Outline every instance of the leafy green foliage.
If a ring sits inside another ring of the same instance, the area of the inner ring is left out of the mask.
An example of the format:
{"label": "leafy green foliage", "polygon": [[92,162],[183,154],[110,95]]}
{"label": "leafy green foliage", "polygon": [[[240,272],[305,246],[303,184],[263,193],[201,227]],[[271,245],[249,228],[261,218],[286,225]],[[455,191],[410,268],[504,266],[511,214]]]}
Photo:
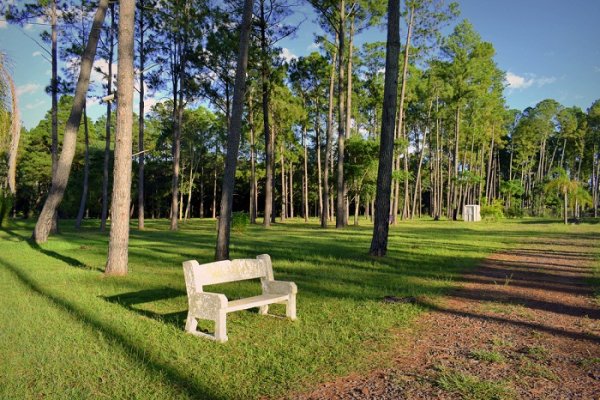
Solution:
{"label": "leafy green foliage", "polygon": [[244,232],[250,224],[250,218],[248,213],[239,211],[240,212],[233,212],[231,222],[231,230],[238,232]]}
{"label": "leafy green foliage", "polygon": [[488,205],[488,200],[484,198],[481,207],[480,211],[482,219],[496,221],[500,219],[504,218],[504,204],[502,199],[493,199],[492,203]]}

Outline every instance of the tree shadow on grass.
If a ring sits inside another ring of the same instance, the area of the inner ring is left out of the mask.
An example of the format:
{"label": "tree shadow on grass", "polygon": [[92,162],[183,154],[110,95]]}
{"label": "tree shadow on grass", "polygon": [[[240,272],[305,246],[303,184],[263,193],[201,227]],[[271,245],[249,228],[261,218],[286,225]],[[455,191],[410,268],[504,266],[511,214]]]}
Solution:
{"label": "tree shadow on grass", "polygon": [[94,270],[102,272],[103,270],[97,267],[89,266],[76,259],[42,247],[32,239],[19,234],[11,230],[7,229],[2,229],[2,231],[27,243],[32,249],[45,255],[51,257],[68,265],[72,267],[78,268],[86,270]]}
{"label": "tree shadow on grass", "polygon": [[68,301],[52,294],[26,275],[15,266],[10,263],[0,259],[0,264],[13,273],[15,277],[29,289],[48,300],[52,304],[77,318],[81,323],[101,332],[106,336],[111,339],[114,345],[119,347],[131,360],[153,375],[160,376],[164,376],[175,388],[184,393],[190,398],[194,398],[227,399],[223,395],[197,383],[191,380],[180,371],[168,365],[157,360],[152,360],[147,355],[147,351],[134,342],[126,336],[113,330],[94,317],[81,311],[81,309]]}
{"label": "tree shadow on grass", "polygon": [[591,341],[592,343],[596,343],[600,342],[600,336],[588,333],[573,332],[538,323],[515,320],[501,317],[475,313],[466,311],[453,309],[445,307],[429,302],[419,300],[415,303],[429,310],[458,316],[460,317],[478,319],[484,321],[488,321],[495,322],[507,325],[512,325],[516,326],[544,332],[554,335],[562,336],[577,340]]}

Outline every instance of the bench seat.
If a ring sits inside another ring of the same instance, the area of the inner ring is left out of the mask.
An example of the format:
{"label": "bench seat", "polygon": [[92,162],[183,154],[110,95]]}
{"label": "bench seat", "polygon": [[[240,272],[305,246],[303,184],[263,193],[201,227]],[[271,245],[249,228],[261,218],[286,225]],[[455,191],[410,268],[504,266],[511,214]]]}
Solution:
{"label": "bench seat", "polygon": [[[296,320],[296,300],[297,286],[292,282],[278,281],[274,280],[270,255],[263,254],[254,259],[227,260],[200,265],[196,260],[184,261],[183,266],[189,305],[185,331],[198,336],[224,342],[228,340],[226,332],[226,313],[258,307],[260,314],[267,315],[269,304],[286,304],[286,316],[292,320]],[[261,295],[229,301],[224,294],[204,292],[203,286],[238,281],[249,279],[260,279],[262,291]],[[215,322],[215,334],[212,335],[197,331],[198,319],[207,319]]]}

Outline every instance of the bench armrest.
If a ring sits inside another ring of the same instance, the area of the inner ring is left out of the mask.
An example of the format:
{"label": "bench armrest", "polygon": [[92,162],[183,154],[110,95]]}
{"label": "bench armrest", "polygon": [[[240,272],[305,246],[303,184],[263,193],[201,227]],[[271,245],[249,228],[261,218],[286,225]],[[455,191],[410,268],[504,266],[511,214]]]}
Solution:
{"label": "bench armrest", "polygon": [[274,280],[272,281],[264,281],[262,287],[263,285],[263,292],[271,294],[297,294],[297,287],[295,283],[291,282],[283,281],[278,281]]}
{"label": "bench armrest", "polygon": [[204,292],[198,292],[189,297],[189,311],[195,316],[200,318],[211,319],[215,318],[218,314],[220,310],[227,308],[228,304],[228,300],[224,294]]}

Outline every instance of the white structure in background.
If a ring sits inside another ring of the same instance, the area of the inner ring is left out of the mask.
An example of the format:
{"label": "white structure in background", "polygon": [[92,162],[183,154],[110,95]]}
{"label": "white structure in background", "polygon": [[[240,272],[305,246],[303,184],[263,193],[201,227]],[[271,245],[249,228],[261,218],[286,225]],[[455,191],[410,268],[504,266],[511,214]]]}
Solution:
{"label": "white structure in background", "polygon": [[463,210],[463,218],[465,222],[476,222],[481,221],[480,210],[480,206],[478,205],[464,205]]}

